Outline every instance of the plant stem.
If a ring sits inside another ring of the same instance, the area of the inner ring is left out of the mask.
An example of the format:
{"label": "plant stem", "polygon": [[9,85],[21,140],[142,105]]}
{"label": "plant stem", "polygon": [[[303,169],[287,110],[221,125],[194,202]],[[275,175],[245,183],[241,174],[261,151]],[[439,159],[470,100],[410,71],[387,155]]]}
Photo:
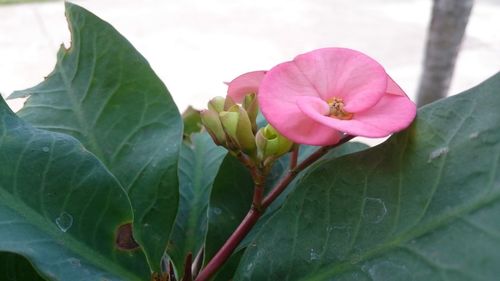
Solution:
{"label": "plant stem", "polygon": [[200,273],[196,279],[196,281],[204,281],[209,280],[212,276],[225,262],[230,256],[238,245],[252,228],[258,220],[261,214],[257,209],[251,208],[244,219],[222,247],[206,266]]}
{"label": "plant stem", "polygon": [[[291,181],[295,178],[298,173],[306,168],[320,158],[331,149],[345,143],[355,137],[347,135],[334,145],[321,147],[298,165],[288,171],[287,175],[276,185],[266,197],[262,201],[264,183],[263,178],[253,176],[254,180],[256,184],[254,191],[252,206],[246,216],[234,232],[201,272],[196,279],[196,281],[208,281],[215,273],[228,259],[234,250],[250,231],[267,207],[281,194]],[[264,177],[260,171],[253,166],[251,171],[254,176],[257,171],[260,176]],[[298,157],[298,149],[296,156],[292,155],[292,162],[294,157]]]}
{"label": "plant stem", "polygon": [[293,147],[290,158],[290,165],[289,169],[292,170],[297,166],[298,157],[299,153],[300,144],[294,144]]}
{"label": "plant stem", "polygon": [[181,280],[182,281],[193,281],[192,270],[192,262],[193,256],[192,258],[192,253],[190,253],[186,256],[184,266],[184,274]]}
{"label": "plant stem", "polygon": [[260,212],[262,209],[262,204],[264,189],[264,184],[256,184],[254,188],[254,191],[252,205],[253,208]]}

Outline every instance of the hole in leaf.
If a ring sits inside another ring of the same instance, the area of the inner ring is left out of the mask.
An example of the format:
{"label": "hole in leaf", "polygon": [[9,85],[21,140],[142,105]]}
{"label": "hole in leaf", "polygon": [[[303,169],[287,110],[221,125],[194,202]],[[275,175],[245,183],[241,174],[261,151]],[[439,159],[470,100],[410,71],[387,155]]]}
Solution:
{"label": "hole in leaf", "polygon": [[134,250],[138,248],[139,248],[139,246],[135,240],[134,240],[132,231],[132,227],[131,223],[125,223],[127,224],[120,225],[117,232],[116,236],[116,240],[115,242],[117,247],[122,250]]}

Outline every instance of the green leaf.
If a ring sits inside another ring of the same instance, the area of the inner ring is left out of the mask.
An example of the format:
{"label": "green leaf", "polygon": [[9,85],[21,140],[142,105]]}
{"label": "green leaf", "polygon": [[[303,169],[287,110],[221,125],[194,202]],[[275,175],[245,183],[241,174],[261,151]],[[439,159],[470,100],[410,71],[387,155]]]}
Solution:
{"label": "green leaf", "polygon": [[[321,165],[322,162],[364,150],[370,147],[367,144],[355,141],[351,141],[341,146],[331,150],[303,172],[296,177],[296,178],[283,192],[269,207],[263,218],[259,219],[259,225],[266,221],[268,217],[274,214],[275,210],[281,207],[288,196],[288,194],[294,190],[296,186],[296,181],[303,176],[312,168],[317,165]],[[288,171],[290,157],[290,153],[285,157],[280,158],[274,166],[268,180],[267,189],[271,189]],[[300,163],[317,150],[319,147],[315,146],[301,145],[299,152],[298,162]],[[246,240],[252,239],[253,235],[247,235]],[[255,232],[260,227],[255,227],[251,232]]]}
{"label": "green leaf", "polygon": [[496,280],[500,274],[500,177],[499,169],[500,149],[500,73],[479,86],[464,93],[432,104],[420,109],[416,120],[408,130],[395,135],[383,144],[369,150],[325,162],[303,177],[282,208],[270,219],[245,253],[236,275],[237,280],[439,280]]}
{"label": "green leaf", "polygon": [[183,133],[185,141],[189,141],[192,134],[201,132],[202,128],[202,123],[201,119],[200,112],[201,111],[197,110],[191,106],[190,106],[182,113],[182,117],[184,125],[184,129]]}
{"label": "green leaf", "polygon": [[[222,164],[219,173],[215,179],[210,200],[209,225],[209,229],[207,235],[205,251],[206,261],[215,255],[217,251],[224,243],[245,216],[250,208],[252,200],[254,187],[252,178],[246,168],[233,155],[227,155]],[[244,250],[260,230],[262,226],[282,204],[285,200],[289,192],[293,190],[296,179],[290,185],[276,200],[267,210],[244,240],[240,244],[236,252]],[[266,189],[269,190],[279,181],[288,170],[289,164],[289,154],[276,161],[267,179]],[[320,160],[330,159],[367,148],[365,144],[352,142],[331,151]],[[233,273],[237,266],[240,255],[232,256],[229,265],[225,266],[223,277],[229,276],[229,272]],[[300,148],[299,161],[303,160],[319,147],[304,146]]]}
{"label": "green leaf", "polygon": [[177,162],[182,133],[182,121],[175,105],[166,88],[150,67],[148,63],[127,40],[110,25],[79,6],[66,3],[66,13],[72,35],[72,47],[67,50],[61,47],[55,69],[42,83],[30,89],[13,93],[10,98],[29,96],[25,106],[18,114],[36,127],[71,135],[79,140],[110,169],[128,193],[134,210],[134,236],[144,249],[153,270],[159,271],[160,263],[176,213],[178,197]]}
{"label": "green leaf", "polygon": [[76,140],[68,135],[36,129],[20,119],[9,109],[4,100],[0,100],[0,251],[16,252],[29,259],[47,279],[56,280],[148,280],[150,273],[144,254],[139,249],[133,250],[119,249],[115,242],[119,226],[132,221],[132,210],[126,194],[117,181],[94,155],[90,153]]}
{"label": "green leaf", "polygon": [[43,281],[44,279],[39,275],[27,259],[17,254],[6,252],[0,252],[0,280],[5,281]]}
{"label": "green leaf", "polygon": [[214,256],[218,249],[219,249],[245,216],[251,206],[253,191],[253,181],[251,176],[244,166],[232,155],[228,154],[223,161],[213,184],[212,191],[210,198],[208,232],[206,237],[205,256],[205,262]]}
{"label": "green leaf", "polygon": [[208,204],[213,182],[216,176],[223,159],[227,152],[224,148],[215,145],[211,137],[206,133],[201,134],[193,134],[191,144],[184,144],[181,149],[179,165],[180,197],[179,211],[176,220],[167,252],[174,263],[178,272],[183,272],[183,263],[188,253],[192,253],[195,257],[204,244],[205,236],[207,231],[208,211]]}

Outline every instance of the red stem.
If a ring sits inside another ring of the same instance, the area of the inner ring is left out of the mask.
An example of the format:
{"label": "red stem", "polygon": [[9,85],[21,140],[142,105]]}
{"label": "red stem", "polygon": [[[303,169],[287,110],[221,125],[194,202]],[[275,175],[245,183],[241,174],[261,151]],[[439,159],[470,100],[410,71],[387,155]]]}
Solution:
{"label": "red stem", "polygon": [[251,170],[252,174],[253,180],[255,184],[254,189],[252,204],[252,208],[256,209],[257,211],[261,212],[262,210],[261,206],[264,194],[265,177],[266,173],[266,172],[258,168],[254,168]]}
{"label": "red stem", "polygon": [[254,188],[254,191],[252,205],[256,210],[261,211],[262,209],[261,204],[262,206],[262,200],[264,191],[264,187],[263,184],[256,184]]}
{"label": "red stem", "polygon": [[[288,185],[296,176],[300,172],[316,161],[331,149],[345,143],[355,137],[353,136],[347,135],[334,145],[322,147],[320,148],[299,164],[294,168],[289,170],[287,174],[271,191],[261,202],[263,186],[263,181],[257,180],[255,189],[254,190],[254,197],[252,207],[237,228],[221,248],[200,273],[196,279],[196,281],[208,281],[215,273],[227,260],[239,244],[245,237],[255,224],[266,209],[284,190]],[[252,167],[252,172],[255,172],[256,168]],[[254,180],[258,179],[254,176]]]}
{"label": "red stem", "polygon": [[293,170],[297,165],[298,158],[299,152],[300,144],[294,144],[291,154],[290,159],[290,168],[288,169]]}
{"label": "red stem", "polygon": [[190,253],[186,256],[184,266],[184,274],[181,280],[182,281],[191,281],[193,280],[192,271],[192,253]]}
{"label": "red stem", "polygon": [[222,247],[206,266],[200,273],[196,279],[196,281],[205,281],[209,279],[227,260],[230,256],[234,250],[252,228],[258,220],[261,214],[262,213],[252,207],[238,227],[233,233]]}

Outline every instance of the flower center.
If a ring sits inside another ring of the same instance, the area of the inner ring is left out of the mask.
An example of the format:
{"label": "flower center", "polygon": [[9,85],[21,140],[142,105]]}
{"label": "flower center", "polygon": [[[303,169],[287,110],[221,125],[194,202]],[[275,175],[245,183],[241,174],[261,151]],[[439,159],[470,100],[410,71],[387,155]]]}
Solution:
{"label": "flower center", "polygon": [[344,111],[343,106],[344,108],[344,103],[342,99],[340,98],[335,97],[329,100],[328,99],[329,111],[329,116],[335,118],[343,120],[348,120],[352,119],[353,115],[353,113],[348,112]]}

